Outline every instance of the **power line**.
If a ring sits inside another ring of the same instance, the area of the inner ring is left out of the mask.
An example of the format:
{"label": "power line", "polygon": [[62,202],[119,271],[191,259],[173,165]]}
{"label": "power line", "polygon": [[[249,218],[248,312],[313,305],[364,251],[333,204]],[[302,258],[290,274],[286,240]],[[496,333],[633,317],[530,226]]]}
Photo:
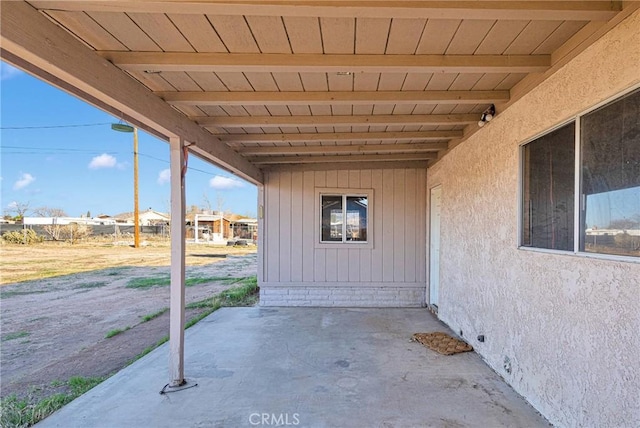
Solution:
{"label": "power line", "polygon": [[111,122],[104,123],[99,123],[81,124],[59,125],[35,126],[26,126],[4,127],[0,127],[0,130],[19,130],[42,129],[66,128],[88,127],[111,125]]}

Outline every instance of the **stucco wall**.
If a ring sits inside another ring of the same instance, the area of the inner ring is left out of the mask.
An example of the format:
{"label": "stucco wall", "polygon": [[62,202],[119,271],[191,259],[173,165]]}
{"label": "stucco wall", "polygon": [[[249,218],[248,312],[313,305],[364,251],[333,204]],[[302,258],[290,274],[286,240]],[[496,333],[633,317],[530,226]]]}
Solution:
{"label": "stucco wall", "polygon": [[[553,254],[518,249],[518,146],[526,140],[640,82],[640,12],[636,12],[530,93],[496,116],[493,121],[460,145],[428,171],[428,188],[442,183],[439,317],[457,332],[461,330],[487,362],[554,424],[570,427],[640,427],[640,263],[590,258],[569,254]],[[511,360],[511,374],[503,368],[505,356]],[[484,344],[475,339],[478,334],[486,335]]]}
{"label": "stucco wall", "polygon": [[[308,171],[273,171],[265,174],[263,240],[261,247],[263,262],[261,276],[261,306],[315,306],[398,307],[423,306],[426,282],[425,275],[426,267],[425,230],[426,226],[425,199],[426,170],[412,168],[395,169]],[[315,232],[319,227],[319,211],[316,191],[322,188],[345,189],[371,189],[372,200],[369,204],[369,231],[374,246],[352,244],[339,248],[341,244],[323,248]]]}

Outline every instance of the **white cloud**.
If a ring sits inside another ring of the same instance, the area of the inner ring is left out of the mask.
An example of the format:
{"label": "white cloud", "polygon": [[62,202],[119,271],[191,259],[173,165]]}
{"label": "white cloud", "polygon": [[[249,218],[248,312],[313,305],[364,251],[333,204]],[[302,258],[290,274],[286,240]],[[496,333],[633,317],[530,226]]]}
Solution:
{"label": "white cloud", "polygon": [[19,75],[24,72],[6,63],[2,62],[0,62],[0,80],[7,80],[11,78]]}
{"label": "white cloud", "polygon": [[20,178],[14,184],[13,189],[16,190],[23,189],[34,181],[35,181],[35,177],[28,173],[23,173]]}
{"label": "white cloud", "polygon": [[219,176],[214,176],[209,182],[210,187],[217,190],[230,190],[244,187],[243,182],[229,177]]}
{"label": "white cloud", "polygon": [[8,209],[14,209],[18,207],[18,203],[17,201],[14,201],[10,202],[7,206]]}
{"label": "white cloud", "polygon": [[160,170],[157,180],[158,184],[162,185],[169,182],[170,180],[171,175],[170,173],[170,169],[165,169],[161,171]]}
{"label": "white cloud", "polygon": [[108,154],[105,153],[100,155],[93,158],[89,164],[87,168],[93,169],[108,168],[112,168],[116,166],[117,162],[116,158]]}

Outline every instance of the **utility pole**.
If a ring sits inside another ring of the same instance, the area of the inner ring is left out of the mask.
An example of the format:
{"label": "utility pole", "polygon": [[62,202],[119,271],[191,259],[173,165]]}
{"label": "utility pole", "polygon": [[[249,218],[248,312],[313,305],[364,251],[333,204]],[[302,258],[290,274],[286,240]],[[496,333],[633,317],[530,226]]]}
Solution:
{"label": "utility pole", "polygon": [[139,248],[140,244],[140,235],[139,212],[139,206],[138,202],[139,198],[138,189],[139,186],[138,181],[138,132],[137,128],[123,123],[111,124],[111,128],[116,131],[121,132],[133,133],[134,141],[133,153],[134,155],[134,248]]}

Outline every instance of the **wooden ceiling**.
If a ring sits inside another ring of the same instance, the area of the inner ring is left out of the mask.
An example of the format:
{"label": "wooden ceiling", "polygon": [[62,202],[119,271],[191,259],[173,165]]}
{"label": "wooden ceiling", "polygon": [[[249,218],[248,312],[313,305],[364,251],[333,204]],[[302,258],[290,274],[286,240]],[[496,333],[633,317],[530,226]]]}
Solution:
{"label": "wooden ceiling", "polygon": [[[208,133],[193,139],[201,154],[249,180],[259,183],[261,169],[294,164],[310,168],[398,163],[428,166],[477,129],[481,113],[493,103],[499,113],[639,6],[633,2],[589,1],[280,1],[258,0],[236,1],[122,0],[82,1],[33,0],[25,3],[84,45],[86,60],[109,61],[127,78],[178,113]],[[3,31],[3,58],[25,68],[47,68],[28,58],[23,49],[11,50],[20,27]],[[138,109],[138,116],[120,107],[115,109],[158,135],[168,136],[170,126],[154,127],[144,120],[143,104],[128,103],[130,109]],[[68,83],[67,74],[81,73],[70,70],[60,73],[63,64],[47,72]],[[34,17],[22,32],[40,24]],[[92,96],[108,103],[103,91]],[[75,83],[82,94],[93,94]],[[11,12],[6,2],[2,2],[3,11]]]}

